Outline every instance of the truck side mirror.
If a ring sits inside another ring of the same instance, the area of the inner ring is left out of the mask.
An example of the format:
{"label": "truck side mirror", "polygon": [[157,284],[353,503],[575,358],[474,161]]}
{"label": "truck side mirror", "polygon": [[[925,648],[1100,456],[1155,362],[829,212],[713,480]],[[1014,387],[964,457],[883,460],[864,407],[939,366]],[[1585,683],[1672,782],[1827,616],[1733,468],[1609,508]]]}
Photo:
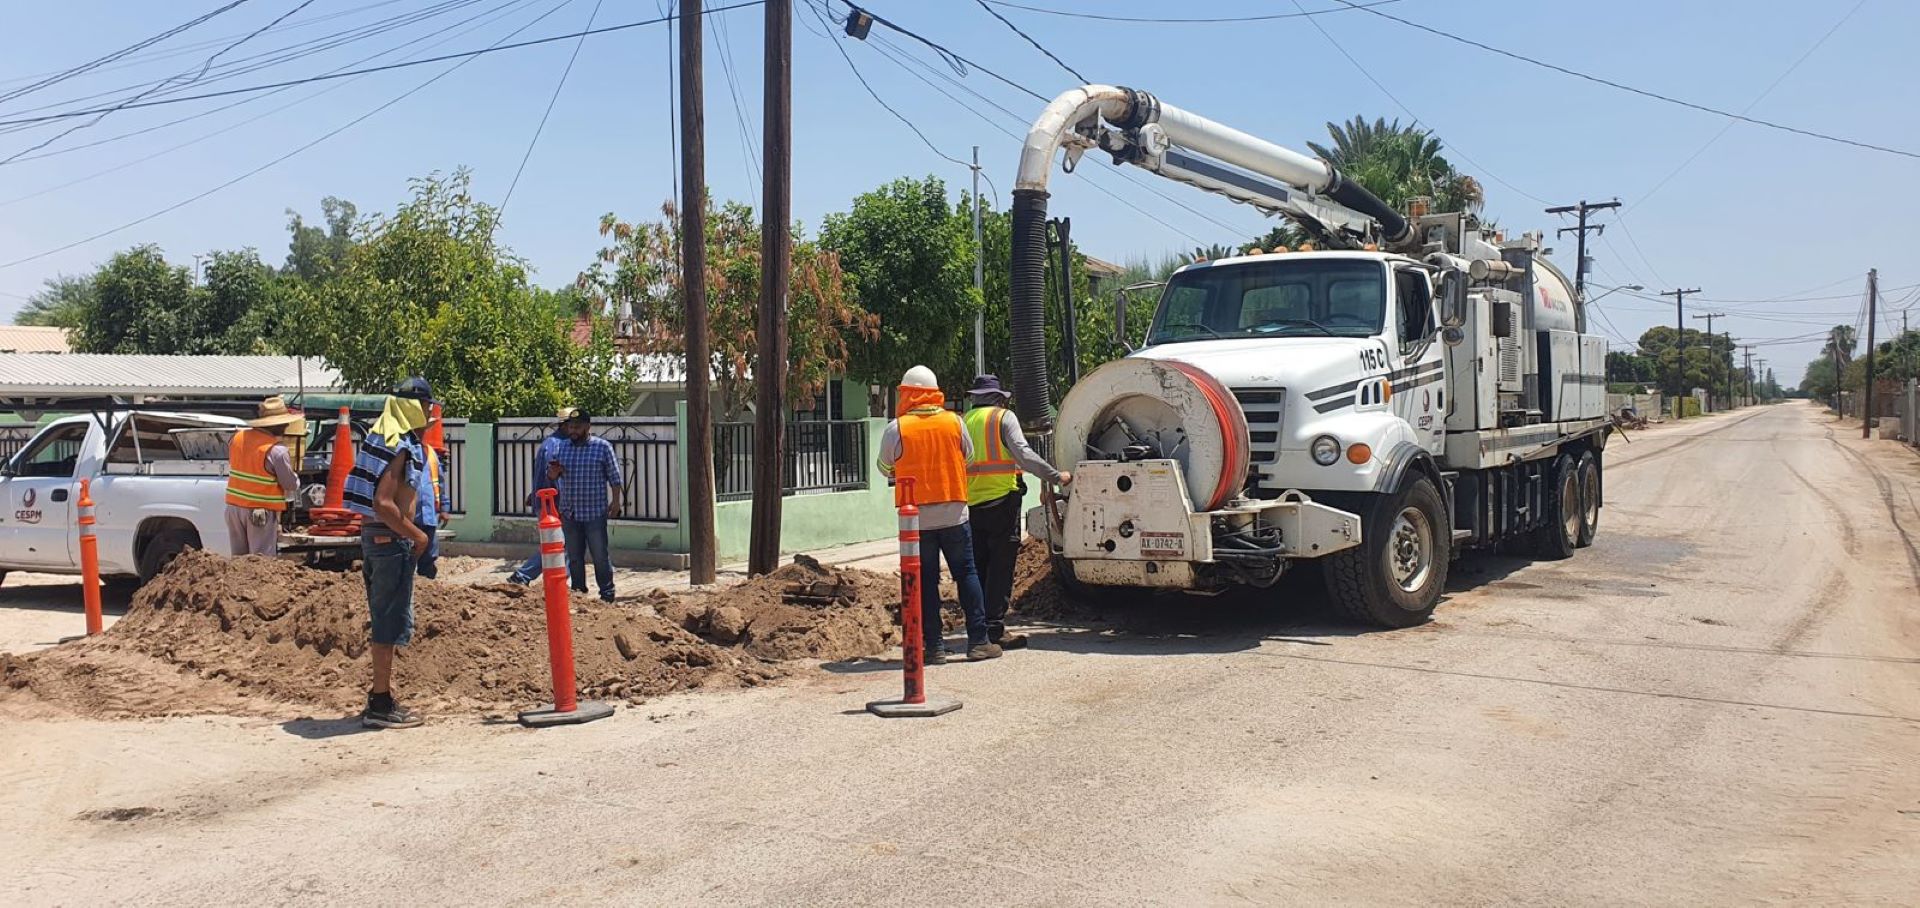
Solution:
{"label": "truck side mirror", "polygon": [[1441,274],[1440,293],[1442,302],[1441,311],[1442,325],[1447,328],[1458,328],[1463,325],[1466,317],[1467,291],[1466,276],[1459,271],[1449,270]]}
{"label": "truck side mirror", "polygon": [[1114,317],[1114,343],[1131,353],[1136,348],[1131,342],[1127,327],[1127,312],[1130,302],[1130,293],[1138,291],[1152,289],[1164,286],[1164,281],[1148,281],[1125,286],[1117,290]]}

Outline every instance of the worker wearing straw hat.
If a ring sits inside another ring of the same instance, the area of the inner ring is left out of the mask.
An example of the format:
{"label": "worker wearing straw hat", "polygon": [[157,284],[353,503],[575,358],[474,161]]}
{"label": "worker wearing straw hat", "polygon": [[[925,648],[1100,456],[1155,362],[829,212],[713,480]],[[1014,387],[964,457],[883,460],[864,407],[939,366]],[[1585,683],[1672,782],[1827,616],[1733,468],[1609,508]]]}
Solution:
{"label": "worker wearing straw hat", "polygon": [[304,416],[290,410],[282,397],[274,396],[261,401],[256,418],[248,422],[248,427],[237,431],[229,442],[229,464],[225,515],[232,555],[276,555],[278,550],[279,519],[299,484],[286,443],[288,436],[306,433]]}

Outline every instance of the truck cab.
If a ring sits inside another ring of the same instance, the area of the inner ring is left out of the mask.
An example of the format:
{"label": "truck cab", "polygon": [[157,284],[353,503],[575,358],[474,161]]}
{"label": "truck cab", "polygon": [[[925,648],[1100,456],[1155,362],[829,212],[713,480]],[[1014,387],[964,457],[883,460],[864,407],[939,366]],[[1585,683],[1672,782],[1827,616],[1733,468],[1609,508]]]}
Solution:
{"label": "truck cab", "polygon": [[[1445,446],[1444,345],[1439,342],[1440,321],[1434,305],[1437,271],[1405,256],[1368,252],[1324,252],[1278,252],[1222,259],[1185,267],[1170,277],[1144,347],[1135,357],[1182,360],[1209,372],[1226,386],[1245,413],[1250,434],[1251,497],[1273,499],[1288,489],[1358,492],[1373,491],[1382,460],[1351,461],[1345,452],[1356,443],[1384,455],[1405,443],[1437,455]],[[1316,441],[1325,460],[1330,443],[1338,454],[1330,464],[1315,461]]]}

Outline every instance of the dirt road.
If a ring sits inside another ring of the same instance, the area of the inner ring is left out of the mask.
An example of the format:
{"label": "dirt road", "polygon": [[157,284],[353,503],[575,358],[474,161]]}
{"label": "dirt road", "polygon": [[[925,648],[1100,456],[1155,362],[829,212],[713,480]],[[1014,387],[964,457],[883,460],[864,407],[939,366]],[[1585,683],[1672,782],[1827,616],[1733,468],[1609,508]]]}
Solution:
{"label": "dirt road", "polygon": [[1328,622],[1307,582],[1287,586],[1294,603],[1216,602],[1122,614],[1120,630],[1043,629],[1032,648],[995,663],[934,668],[932,687],[967,704],[942,720],[891,723],[862,714],[863,701],[895,691],[895,674],[845,665],[769,689],[668,698],[583,728],[542,732],[448,720],[417,731],[363,734],[335,716],[292,722],[11,720],[0,724],[0,903],[521,902],[804,904],[1662,904],[1801,902],[1908,905],[1920,882],[1920,458],[1829,430],[1811,408],[1782,406],[1689,422],[1609,449],[1607,503],[1598,544],[1567,563],[1465,560],[1435,623],[1406,632],[1362,633]]}

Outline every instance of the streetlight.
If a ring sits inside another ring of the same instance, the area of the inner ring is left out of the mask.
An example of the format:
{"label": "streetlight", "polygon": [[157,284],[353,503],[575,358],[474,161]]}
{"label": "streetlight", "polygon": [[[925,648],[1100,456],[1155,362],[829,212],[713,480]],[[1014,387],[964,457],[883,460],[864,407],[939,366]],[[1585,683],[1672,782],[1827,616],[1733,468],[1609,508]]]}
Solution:
{"label": "streetlight", "polygon": [[1624,290],[1629,291],[1642,291],[1645,289],[1643,285],[1633,284],[1631,285],[1623,285],[1610,288],[1597,296],[1585,300],[1585,304],[1592,304],[1612,293]]}

